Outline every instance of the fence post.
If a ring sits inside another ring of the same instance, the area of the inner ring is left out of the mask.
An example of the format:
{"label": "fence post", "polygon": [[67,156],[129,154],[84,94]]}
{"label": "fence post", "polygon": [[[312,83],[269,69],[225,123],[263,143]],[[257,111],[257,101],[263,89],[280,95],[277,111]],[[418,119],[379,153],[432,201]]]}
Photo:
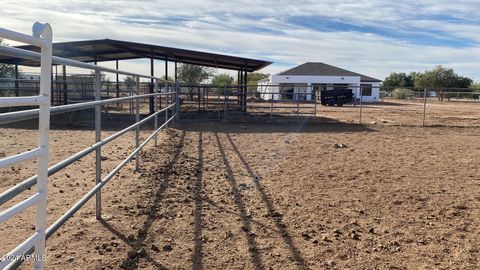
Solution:
{"label": "fence post", "polygon": [[270,92],[271,96],[270,111],[270,117],[273,118],[273,107],[275,94],[272,92]]}
{"label": "fence post", "polygon": [[[159,96],[155,96],[154,99],[154,114],[155,112],[154,121],[154,131],[158,130],[157,129],[158,123],[158,116],[156,113],[158,109],[158,105],[159,101],[158,102]],[[158,82],[156,78],[154,81],[154,93],[157,94],[158,92],[158,88],[157,86]],[[158,146],[158,137],[156,133],[154,136],[154,140],[155,146]]]}
{"label": "fence post", "polygon": [[425,126],[426,112],[426,100],[427,102],[426,88],[424,88],[424,96],[423,113],[422,124],[423,128]]}
{"label": "fence post", "polygon": [[[166,109],[165,112],[165,131],[169,130],[168,129],[168,109]],[[173,110],[172,111],[173,113]]]}
{"label": "fence post", "polygon": [[224,89],[224,122],[228,121],[227,120],[227,106],[228,102],[227,98],[228,100],[227,91],[225,87]]}
{"label": "fence post", "polygon": [[[39,260],[35,260],[35,268],[42,269],[44,268],[44,261],[42,257],[45,255],[46,223],[47,202],[48,180],[48,161],[49,139],[50,113],[50,105],[47,101],[47,103],[40,105],[39,114],[39,136],[38,140],[40,148],[44,149],[45,153],[38,158],[37,192],[41,195],[36,211],[36,231],[40,236],[35,245],[34,255],[38,256]],[[52,30],[49,24],[40,25],[35,23],[33,27],[34,36],[40,36],[49,43],[47,44],[49,45],[41,48],[41,69],[40,94],[47,97],[50,101],[51,89],[51,77],[52,55]],[[41,25],[41,29],[37,28]]]}
{"label": "fence post", "polygon": [[217,89],[217,117],[219,122],[221,117],[221,113],[220,110],[221,112],[220,97],[220,92],[219,88],[215,88]]}
{"label": "fence post", "polygon": [[297,111],[296,115],[297,117],[297,121],[299,121],[299,105],[300,101],[297,96],[297,103],[296,101],[297,105],[296,103],[297,107]]}
{"label": "fence post", "polygon": [[312,92],[314,95],[313,99],[314,101],[314,117],[316,117],[317,109],[317,95],[316,91],[313,90],[313,84],[312,86]]}
{"label": "fence post", "polygon": [[173,90],[169,91],[173,93],[169,94],[170,103],[169,105],[175,104],[174,105],[171,110],[172,112],[171,116],[173,117],[172,120],[172,124],[176,123],[175,122],[175,118],[178,117],[175,115],[176,111],[176,90],[175,92],[173,88],[171,89]]}
{"label": "fence post", "polygon": [[[101,109],[102,105],[95,105],[95,142],[101,141]],[[101,147],[96,149],[95,164],[95,183],[97,184],[101,182]],[[101,100],[101,72],[97,70],[95,72],[95,100],[97,101]],[[101,188],[96,194],[96,219],[99,220],[101,219]]]}
{"label": "fence post", "polygon": [[358,86],[359,91],[360,95],[360,102],[359,117],[359,124],[362,124],[362,117],[363,101],[363,95],[361,86]]}
{"label": "fence post", "polygon": [[175,117],[177,121],[180,120],[180,101],[180,86],[178,82],[176,82],[175,85],[175,107],[174,105],[175,111]]}
{"label": "fence post", "polygon": [[[140,120],[139,112],[140,110],[140,103],[138,98],[135,99],[136,106],[135,119],[135,123],[138,123]],[[135,140],[135,144],[136,148],[138,148],[140,144],[139,142],[140,138],[140,128],[138,125],[136,128]],[[140,165],[140,152],[142,151],[139,151],[136,156],[136,163],[135,170],[138,171],[139,171]],[[140,79],[138,75],[136,78],[136,94],[138,97],[140,90]]]}
{"label": "fence post", "polygon": [[[129,107],[130,119],[132,120],[133,118],[134,110],[133,106],[134,100],[130,100],[129,103]],[[133,96],[134,94],[132,87],[130,87],[126,86],[128,87],[127,90],[128,91],[130,96]]]}

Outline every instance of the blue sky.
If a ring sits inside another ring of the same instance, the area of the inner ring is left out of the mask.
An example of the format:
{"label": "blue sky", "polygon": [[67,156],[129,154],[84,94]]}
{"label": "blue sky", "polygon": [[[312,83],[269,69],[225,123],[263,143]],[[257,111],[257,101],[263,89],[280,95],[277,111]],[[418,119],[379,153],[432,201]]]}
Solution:
{"label": "blue sky", "polygon": [[[110,38],[237,55],[273,61],[275,64],[265,69],[264,72],[275,73],[307,61],[321,61],[382,79],[391,72],[425,70],[440,64],[453,68],[459,73],[480,81],[480,18],[477,14],[480,9],[480,1],[454,0],[425,0],[383,1],[379,0],[297,1],[247,1],[200,1],[196,0],[156,1],[20,1],[2,0],[0,27],[29,33],[33,21],[50,22],[54,29],[55,41]],[[124,64],[125,68],[143,70],[142,62],[135,61]]]}

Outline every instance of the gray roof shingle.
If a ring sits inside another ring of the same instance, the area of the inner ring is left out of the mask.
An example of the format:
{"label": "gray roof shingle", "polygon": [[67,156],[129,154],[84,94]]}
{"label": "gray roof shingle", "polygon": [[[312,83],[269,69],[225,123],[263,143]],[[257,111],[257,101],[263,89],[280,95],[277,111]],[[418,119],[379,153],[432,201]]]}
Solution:
{"label": "gray roof shingle", "polygon": [[381,80],[361,74],[340,68],[320,62],[307,62],[298,66],[282,72],[278,75],[301,76],[360,76],[362,82],[381,82]]}

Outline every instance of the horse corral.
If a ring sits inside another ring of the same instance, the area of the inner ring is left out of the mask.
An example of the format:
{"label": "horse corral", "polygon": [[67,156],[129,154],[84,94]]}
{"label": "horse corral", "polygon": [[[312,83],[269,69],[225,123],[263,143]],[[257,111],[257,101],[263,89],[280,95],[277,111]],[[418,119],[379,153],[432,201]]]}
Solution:
{"label": "horse corral", "polygon": [[[379,103],[331,107],[318,105],[315,92],[310,100],[263,100],[245,84],[227,89],[213,86],[189,86],[155,77],[100,67],[54,56],[54,62],[95,70],[88,100],[67,105],[69,98],[59,94],[55,100],[61,105],[50,108],[51,63],[43,68],[39,96],[0,98],[1,107],[39,105],[41,110],[10,111],[0,114],[0,176],[1,234],[0,253],[10,255],[0,260],[0,266],[29,268],[66,269],[425,269],[473,269],[479,266],[480,204],[478,129],[480,125],[478,102],[436,102],[432,99],[406,100],[385,99]],[[51,40],[0,29],[0,34],[43,47],[41,54],[3,47],[6,52],[35,60],[48,58]],[[116,95],[103,95],[101,71],[134,76],[135,82],[124,93],[117,88]],[[240,83],[246,81],[247,67],[243,67],[239,72]],[[48,29],[49,25],[37,25],[37,30]],[[27,254],[40,255],[33,261]]]}
{"label": "horse corral", "polygon": [[[429,128],[374,125],[301,123],[279,124],[235,123],[226,124],[185,122],[178,124],[160,137],[159,147],[150,146],[142,156],[142,171],[134,174],[132,164],[104,189],[104,218],[101,222],[95,221],[95,206],[92,201],[47,242],[47,269],[99,269],[135,269],[184,268],[275,269],[370,268],[390,269],[474,267],[478,264],[479,207],[478,184],[479,177],[475,162],[479,157],[479,146],[476,140],[477,128]],[[63,212],[94,184],[93,156],[49,179],[49,221]],[[53,162],[79,149],[94,138],[93,131],[77,130],[52,130],[52,148],[61,150],[51,157]],[[21,220],[2,226],[3,233],[16,227],[16,234],[4,239],[2,248],[10,247],[32,230],[29,212],[25,212]],[[106,149],[105,170],[110,170],[133,146],[129,137]],[[11,153],[18,151],[19,142],[14,133],[26,137],[35,133],[34,129],[2,129],[2,148]],[[27,164],[2,171],[3,189],[32,173],[33,166]],[[342,143],[346,148],[334,148],[335,143]]]}

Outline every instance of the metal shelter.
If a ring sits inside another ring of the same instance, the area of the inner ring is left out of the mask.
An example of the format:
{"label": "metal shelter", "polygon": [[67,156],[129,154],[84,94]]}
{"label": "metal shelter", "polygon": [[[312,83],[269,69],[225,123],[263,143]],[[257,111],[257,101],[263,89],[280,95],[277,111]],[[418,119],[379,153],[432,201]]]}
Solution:
{"label": "metal shelter", "polygon": [[[161,60],[165,61],[165,76],[168,76],[168,62],[175,62],[174,77],[177,82],[177,63],[192,64],[238,71],[238,76],[237,80],[239,85],[247,85],[247,73],[259,70],[271,64],[272,62],[227,55],[175,48],[141,43],[108,39],[101,39],[99,40],[91,40],[53,43],[53,55],[82,62],[89,62],[94,63],[108,61],[115,61],[117,70],[119,69],[119,60],[140,59],[150,59],[150,66],[151,76],[154,76],[154,60]],[[0,54],[0,63],[14,64],[16,68],[18,78],[18,65],[31,66],[39,66],[39,62],[27,59],[23,59],[5,54]],[[240,86],[240,101],[246,104],[246,86]],[[16,47],[22,49],[39,52],[39,48],[31,45]],[[119,97],[119,81],[117,73],[116,80],[116,85],[117,97]],[[153,113],[153,97],[150,101],[150,113]],[[64,79],[66,75],[66,68],[64,65],[62,69]],[[149,91],[153,94],[153,81]]]}

